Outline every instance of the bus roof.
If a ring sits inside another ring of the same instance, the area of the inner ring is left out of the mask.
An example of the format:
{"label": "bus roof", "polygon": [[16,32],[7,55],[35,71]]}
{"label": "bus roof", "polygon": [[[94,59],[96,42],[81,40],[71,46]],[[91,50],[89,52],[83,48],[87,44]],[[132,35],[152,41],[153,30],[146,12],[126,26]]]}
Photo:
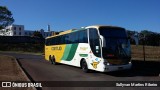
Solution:
{"label": "bus roof", "polygon": [[97,29],[102,27],[111,28],[120,28],[124,29],[124,28],[116,26],[106,25],[94,25],[92,26],[87,26],[86,29],[89,28],[97,28]]}
{"label": "bus roof", "polygon": [[46,36],[46,40],[48,38],[50,38],[63,35],[74,32],[86,29],[84,28],[80,28],[82,29],[72,29],[61,32],[59,34],[47,37]]}
{"label": "bus roof", "polygon": [[97,29],[102,27],[109,28],[119,28],[124,29],[124,28],[116,26],[104,25],[92,25],[94,26],[89,26],[79,29],[72,29],[64,31],[65,32],[60,32],[59,34],[47,37],[46,36],[46,40],[48,38],[59,36],[70,33],[82,30],[90,28],[97,28]]}

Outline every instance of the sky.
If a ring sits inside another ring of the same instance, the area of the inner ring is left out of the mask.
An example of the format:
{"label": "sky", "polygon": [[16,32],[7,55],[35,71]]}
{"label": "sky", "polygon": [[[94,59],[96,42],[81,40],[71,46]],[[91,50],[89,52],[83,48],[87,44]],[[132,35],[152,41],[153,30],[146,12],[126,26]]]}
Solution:
{"label": "sky", "polygon": [[47,25],[50,24],[51,28],[51,30],[56,31],[63,31],[75,28],[79,28],[92,25],[106,25],[119,26],[127,29],[128,30],[136,31],[140,32],[142,30],[147,30],[160,33],[160,0],[0,0],[0,6],[7,6],[8,8],[12,13],[15,20],[14,24],[23,25],[24,25],[26,30],[37,30],[42,29],[47,30]]}

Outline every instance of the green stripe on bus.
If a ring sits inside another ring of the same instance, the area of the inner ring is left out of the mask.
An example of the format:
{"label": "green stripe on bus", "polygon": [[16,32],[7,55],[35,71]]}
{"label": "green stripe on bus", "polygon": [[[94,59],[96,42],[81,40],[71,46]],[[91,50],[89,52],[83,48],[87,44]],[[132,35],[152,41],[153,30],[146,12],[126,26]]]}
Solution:
{"label": "green stripe on bus", "polygon": [[79,44],[72,44],[71,49],[69,53],[68,58],[67,57],[66,61],[71,61],[73,58],[76,52],[78,45]]}
{"label": "green stripe on bus", "polygon": [[71,49],[72,44],[68,44],[70,45],[66,45],[65,50],[63,54],[63,58],[62,56],[61,60],[66,60],[68,56]]}
{"label": "green stripe on bus", "polygon": [[78,54],[82,57],[88,57],[88,54]]}

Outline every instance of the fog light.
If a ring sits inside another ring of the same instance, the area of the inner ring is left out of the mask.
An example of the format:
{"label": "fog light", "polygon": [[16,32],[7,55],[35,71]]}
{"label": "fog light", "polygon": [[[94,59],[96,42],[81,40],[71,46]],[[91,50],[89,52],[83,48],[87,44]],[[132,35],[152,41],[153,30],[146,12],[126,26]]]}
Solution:
{"label": "fog light", "polygon": [[104,65],[111,65],[107,62],[104,62]]}
{"label": "fog light", "polygon": [[110,65],[108,62],[107,65]]}

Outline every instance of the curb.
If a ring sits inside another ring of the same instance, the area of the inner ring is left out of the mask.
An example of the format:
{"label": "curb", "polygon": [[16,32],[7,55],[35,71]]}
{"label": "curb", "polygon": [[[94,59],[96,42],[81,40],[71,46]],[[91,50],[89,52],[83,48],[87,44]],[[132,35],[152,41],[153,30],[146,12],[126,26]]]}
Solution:
{"label": "curb", "polygon": [[[24,70],[22,66],[21,66],[19,61],[17,61],[19,60],[15,58],[15,57],[13,57],[18,67],[21,71],[27,80],[27,81],[32,82],[27,75]],[[31,88],[34,90],[39,90],[34,87]]]}
{"label": "curb", "polygon": [[[15,58],[16,63],[17,63],[21,70],[27,78],[27,82],[29,79],[30,82],[35,83],[36,83],[32,78],[22,66],[22,65],[19,60]],[[33,87],[33,90],[42,90],[42,88],[38,87]]]}

